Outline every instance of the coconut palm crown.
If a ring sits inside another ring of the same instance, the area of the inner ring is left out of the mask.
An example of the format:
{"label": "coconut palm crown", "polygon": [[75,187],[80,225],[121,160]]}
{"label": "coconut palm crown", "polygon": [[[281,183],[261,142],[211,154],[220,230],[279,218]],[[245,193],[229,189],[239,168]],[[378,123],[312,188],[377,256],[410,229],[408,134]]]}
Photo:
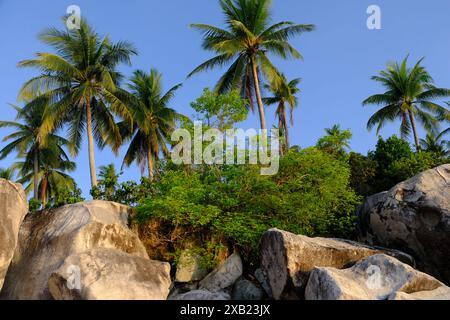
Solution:
{"label": "coconut palm crown", "polygon": [[437,130],[440,119],[449,119],[450,113],[447,109],[434,101],[437,99],[450,97],[450,90],[445,88],[439,88],[434,85],[433,80],[428,72],[421,64],[423,59],[420,60],[411,68],[407,66],[408,60],[408,56],[400,63],[392,63],[388,65],[387,70],[380,72],[378,76],[372,76],[373,80],[380,83],[387,90],[383,93],[373,95],[363,101],[363,105],[378,105],[382,107],[368,120],[367,128],[370,130],[377,125],[377,135],[385,124],[397,120],[401,120],[400,131],[403,138],[407,138],[412,132],[417,150],[420,150],[420,142],[416,122],[417,120],[428,132],[433,132]]}
{"label": "coconut palm crown", "polygon": [[228,69],[218,82],[215,89],[220,93],[235,89],[239,89],[244,98],[251,102],[249,107],[253,107],[253,97],[256,97],[260,119],[261,129],[267,129],[265,113],[262,98],[260,85],[262,76],[266,77],[268,81],[274,81],[278,79],[280,74],[269,58],[269,53],[284,59],[291,58],[301,59],[302,55],[289,43],[290,39],[303,33],[314,30],[314,25],[297,24],[288,21],[284,21],[274,24],[270,24],[271,18],[271,0],[218,0],[226,19],[226,29],[204,24],[193,24],[192,26],[203,33],[203,49],[216,53],[216,56],[197,67],[189,76],[198,72],[229,65]]}
{"label": "coconut palm crown", "polygon": [[69,139],[77,151],[81,145],[83,133],[87,132],[91,183],[93,187],[97,185],[96,171],[94,151],[94,139],[101,148],[107,144],[112,146],[114,151],[117,151],[122,141],[114,116],[130,119],[131,115],[122,98],[124,93],[118,86],[121,75],[116,69],[120,63],[130,64],[130,57],[137,52],[130,43],[124,42],[112,43],[108,37],[101,38],[83,19],[79,29],[67,30],[49,29],[41,34],[40,39],[54,49],[55,53],[37,53],[36,58],[19,62],[19,67],[33,67],[40,70],[41,74],[25,83],[20,92],[19,98],[29,98],[38,90],[49,100],[51,104],[40,132],[40,138],[44,140],[46,135],[53,130],[55,126],[63,121],[68,123]]}

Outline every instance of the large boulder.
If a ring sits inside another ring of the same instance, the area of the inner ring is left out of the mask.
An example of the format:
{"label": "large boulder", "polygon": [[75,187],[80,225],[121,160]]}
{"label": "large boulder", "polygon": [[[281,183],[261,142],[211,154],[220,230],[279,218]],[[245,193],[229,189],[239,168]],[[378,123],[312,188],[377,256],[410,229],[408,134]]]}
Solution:
{"label": "large boulder", "polygon": [[115,249],[94,249],[89,251],[68,257],[60,268],[51,275],[48,283],[50,293],[55,300],[166,300],[171,286],[170,267],[168,263],[150,260],[125,253]]}
{"label": "large boulder", "polygon": [[234,253],[223,262],[213,271],[204,278],[199,284],[200,289],[203,289],[212,292],[218,292],[226,288],[230,287],[242,276],[243,270],[243,266],[241,258],[238,253]]}
{"label": "large boulder", "polygon": [[425,299],[427,300],[440,299],[450,299],[450,288],[445,285],[436,279],[424,273],[418,271],[392,257],[381,254],[377,254],[360,261],[352,267],[347,269],[341,270],[335,268],[323,267],[314,268],[311,274],[306,288],[305,297],[308,300],[387,300],[391,299],[400,300]]}
{"label": "large boulder", "polygon": [[0,179],[0,291],[4,283],[4,279],[13,256],[17,244],[19,231],[20,226],[28,210],[28,202],[24,191],[21,185],[13,183],[4,179]]}
{"label": "large boulder", "polygon": [[137,257],[148,258],[145,248],[136,235],[127,227],[130,211],[128,207],[114,203],[101,201],[92,201],[63,207],[58,209],[27,215],[20,229],[19,236],[19,242],[15,252],[14,257],[8,272],[1,295],[2,299],[51,299],[52,297],[48,289],[48,281],[52,273],[56,272],[63,264],[68,257],[97,248],[103,248],[116,249]]}
{"label": "large boulder", "polygon": [[361,240],[373,245],[379,245],[398,249],[413,255],[416,259],[418,269],[432,275],[450,285],[450,163],[431,170],[426,171],[408,180],[397,185],[389,191],[368,198],[358,211],[358,217],[361,235]]}
{"label": "large boulder", "polygon": [[261,251],[261,266],[264,274],[271,288],[272,297],[275,299],[294,299],[303,298],[304,290],[307,284],[310,272],[316,267],[328,267],[343,268],[369,256],[379,253],[386,253],[394,256],[408,263],[413,264],[412,258],[407,255],[400,252],[379,248],[375,248],[351,241],[338,239],[320,238],[311,238],[304,236],[294,234],[276,229],[271,229],[263,235],[260,243]]}

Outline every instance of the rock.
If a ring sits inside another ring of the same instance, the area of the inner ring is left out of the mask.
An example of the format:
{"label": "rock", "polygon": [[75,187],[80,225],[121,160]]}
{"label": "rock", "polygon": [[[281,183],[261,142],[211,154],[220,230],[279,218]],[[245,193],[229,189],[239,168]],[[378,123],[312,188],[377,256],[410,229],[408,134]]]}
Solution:
{"label": "rock", "polygon": [[58,209],[27,215],[20,229],[18,245],[15,252],[13,260],[9,269],[1,295],[1,299],[52,299],[48,287],[48,281],[52,273],[57,271],[68,257],[74,255],[98,248],[105,248],[116,249],[137,257],[148,258],[146,251],[139,239],[127,226],[129,211],[128,207],[114,203],[101,201],[88,202],[65,206]]}
{"label": "rock", "polygon": [[229,300],[231,299],[228,293],[222,291],[214,292],[210,292],[206,290],[194,290],[196,291],[192,291],[172,297],[171,296],[170,300],[185,300],[196,301],[209,300],[222,301]]}
{"label": "rock", "polygon": [[442,286],[437,289],[428,291],[415,292],[410,294],[402,292],[398,292],[392,295],[387,299],[390,300],[446,300],[444,301],[450,300],[450,291],[448,287]]}
{"label": "rock", "polygon": [[311,274],[305,293],[306,300],[380,300],[414,298],[421,298],[430,299],[446,297],[450,297],[450,289],[433,277],[418,271],[392,257],[382,254],[377,254],[360,261],[350,268],[342,270],[329,267],[322,267],[314,268]]}
{"label": "rock", "polygon": [[379,253],[387,253],[395,256],[407,262],[412,263],[413,259],[407,255],[400,252],[371,247],[351,241],[346,240],[322,238],[310,238],[305,236],[297,235],[276,229],[271,229],[262,236],[260,247],[261,247],[261,266],[264,273],[271,288],[273,299],[295,299],[302,298],[309,278],[309,273],[316,267],[328,267],[343,268],[360,260],[369,256]]}
{"label": "rock", "polygon": [[208,274],[206,269],[202,267],[201,262],[201,258],[198,254],[194,253],[190,250],[186,250],[182,252],[182,253],[178,262],[176,271],[175,282],[188,282],[197,281],[201,280]]}
{"label": "rock", "polygon": [[15,248],[17,246],[19,230],[21,224],[28,211],[28,202],[24,191],[21,185],[13,183],[4,179],[0,179],[0,291],[2,288],[7,271],[13,257]]}
{"label": "rock", "polygon": [[203,279],[200,283],[200,289],[204,289],[213,292],[217,292],[222,290],[233,285],[241,276],[243,271],[243,267],[241,258],[239,254],[234,253],[223,262],[212,272]]}
{"label": "rock", "polygon": [[268,297],[272,298],[272,291],[270,286],[268,283],[266,275],[264,273],[261,268],[259,268],[255,271],[254,275],[255,277],[258,281],[260,285],[267,295]]}
{"label": "rock", "polygon": [[234,285],[232,293],[232,300],[262,300],[264,296],[264,291],[258,287],[250,281],[245,279],[242,279],[237,281]]}
{"label": "rock", "polygon": [[379,245],[404,251],[414,256],[416,260],[418,269],[434,276],[450,285],[450,163],[437,168],[426,171],[394,187],[390,191],[378,194],[369,198],[357,211],[362,240],[374,245]]}
{"label": "rock", "polygon": [[67,258],[62,266],[51,275],[48,284],[50,293],[55,300],[166,300],[171,286],[170,267],[168,263],[161,262],[135,256],[113,249],[94,249],[87,252],[73,255]]}

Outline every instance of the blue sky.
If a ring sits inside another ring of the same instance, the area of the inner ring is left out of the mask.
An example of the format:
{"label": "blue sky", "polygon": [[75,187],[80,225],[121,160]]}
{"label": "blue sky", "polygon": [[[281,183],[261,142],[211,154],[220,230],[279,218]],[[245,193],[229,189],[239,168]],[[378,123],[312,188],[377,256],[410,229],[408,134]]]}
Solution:
{"label": "blue sky", "polygon": [[[313,145],[323,133],[323,129],[339,122],[342,127],[351,129],[354,135],[351,145],[353,150],[364,153],[373,148],[377,139],[375,132],[367,133],[366,124],[375,107],[361,107],[361,101],[370,95],[379,92],[381,88],[369,78],[385,67],[387,62],[402,59],[409,53],[412,61],[426,56],[424,63],[434,78],[438,86],[450,87],[450,59],[449,24],[450,0],[421,1],[417,0],[344,0],[340,1],[324,0],[273,0],[273,21],[289,20],[299,23],[314,23],[318,30],[295,39],[292,44],[306,57],[304,61],[282,61],[274,59],[275,64],[290,78],[302,77],[300,104],[294,115],[295,124],[291,129],[292,142],[303,147]],[[49,26],[63,27],[61,19],[69,5],[76,4],[81,8],[83,16],[102,34],[109,34],[113,40],[129,40],[139,49],[139,56],[133,58],[133,66],[120,68],[128,76],[134,69],[148,70],[154,66],[164,74],[165,89],[184,81],[184,85],[173,101],[173,107],[187,115],[193,115],[189,104],[199,96],[204,88],[214,86],[223,69],[198,75],[186,81],[186,75],[196,66],[212,55],[201,49],[201,35],[189,27],[189,23],[206,23],[220,26],[224,22],[216,0],[130,0],[126,1],[86,0],[46,0],[32,1],[0,0],[0,35],[3,45],[0,55],[0,113],[2,120],[12,120],[15,115],[7,103],[16,103],[17,92],[23,83],[32,76],[38,74],[33,70],[16,68],[17,61],[32,57],[35,52],[50,50],[37,40],[38,33]],[[78,168],[73,175],[87,197],[89,188],[88,159],[86,143],[76,160]],[[367,15],[366,10],[371,3],[380,6],[382,14],[382,30],[369,30],[366,26]],[[96,151],[97,166],[113,163],[120,167],[124,150],[117,159],[109,150]],[[124,172],[123,180],[136,179],[140,176],[139,168],[134,166]],[[398,124],[386,126],[381,134],[385,137],[398,132]],[[257,114],[251,116],[241,127],[259,127]],[[0,167],[8,167],[15,160],[12,156],[0,162]],[[268,123],[272,126],[274,109],[267,109]],[[0,138],[9,132],[0,128]],[[6,145],[0,141],[0,148]]]}

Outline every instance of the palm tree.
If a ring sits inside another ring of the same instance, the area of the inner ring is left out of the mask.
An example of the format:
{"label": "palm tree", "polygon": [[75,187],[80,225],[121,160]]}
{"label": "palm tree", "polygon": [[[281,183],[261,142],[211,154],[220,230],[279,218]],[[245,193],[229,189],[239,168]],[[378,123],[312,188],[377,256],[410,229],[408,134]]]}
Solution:
{"label": "palm tree", "polygon": [[381,71],[379,76],[373,76],[372,79],[382,84],[388,90],[384,93],[374,95],[364,100],[363,105],[373,104],[382,106],[382,108],[373,115],[368,122],[367,126],[370,131],[377,124],[377,135],[387,121],[401,120],[401,125],[400,130],[403,138],[409,136],[412,130],[417,150],[420,151],[420,146],[416,123],[417,119],[427,131],[435,131],[438,125],[439,119],[449,119],[450,115],[449,111],[444,107],[431,101],[440,98],[450,97],[450,89],[438,88],[433,85],[433,79],[421,64],[423,59],[419,60],[413,68],[407,68],[408,56],[400,63],[389,64],[386,71]]}
{"label": "palm tree", "polygon": [[99,175],[100,179],[100,183],[104,185],[105,189],[106,196],[111,198],[113,195],[121,173],[117,174],[114,164],[110,164],[105,166],[100,166],[100,170]]}
{"label": "palm tree", "polygon": [[122,142],[119,130],[114,118],[114,114],[130,119],[131,117],[126,106],[123,102],[124,91],[118,88],[118,83],[122,76],[116,70],[118,64],[125,63],[130,64],[130,56],[136,53],[132,45],[126,42],[112,43],[107,36],[103,39],[83,20],[79,29],[61,31],[56,29],[49,29],[40,36],[41,40],[55,49],[56,53],[38,53],[36,59],[21,61],[19,67],[35,67],[42,71],[41,75],[31,79],[22,87],[19,98],[31,97],[37,88],[53,103],[47,113],[44,124],[40,132],[42,138],[63,120],[69,124],[69,139],[78,151],[81,144],[83,132],[87,130],[91,183],[93,187],[97,185],[96,171],[94,151],[94,138],[99,146],[103,147],[107,144],[111,145],[116,153]]}
{"label": "palm tree", "polygon": [[142,174],[146,164],[150,180],[154,178],[155,163],[161,152],[165,155],[168,155],[168,151],[167,144],[174,129],[176,124],[176,120],[183,117],[173,109],[168,106],[175,93],[181,86],[181,84],[176,85],[163,95],[162,88],[162,75],[157,70],[153,69],[148,74],[140,70],[135,71],[129,85],[131,96],[128,101],[133,118],[133,122],[131,126],[125,122],[121,123],[122,131],[123,135],[131,140],[130,144],[123,161],[123,165],[129,166],[135,161],[140,165]]}
{"label": "palm tree", "polygon": [[[55,145],[50,146],[42,151],[41,157],[39,157],[39,171],[37,175],[35,173],[31,157],[25,156],[24,160],[14,164],[14,168],[18,170],[19,174],[18,182],[25,185],[28,184],[24,189],[28,192],[33,190],[38,192],[39,197],[37,198],[42,204],[45,207],[49,198],[56,196],[60,193],[69,190],[73,190],[76,188],[76,184],[73,178],[69,176],[66,172],[74,171],[76,167],[75,163],[69,160],[67,155],[61,146]],[[36,190],[34,184],[29,182],[38,179],[38,186]]]}
{"label": "palm tree", "polygon": [[203,49],[213,51],[217,56],[205,62],[196,68],[189,76],[196,73],[231,63],[229,68],[216,85],[216,90],[220,93],[236,88],[240,89],[242,96],[250,101],[250,107],[254,106],[252,97],[256,97],[260,119],[261,129],[267,129],[264,107],[261,94],[260,81],[261,72],[270,81],[276,81],[279,77],[279,73],[268,57],[268,52],[284,59],[291,57],[301,59],[301,54],[288,42],[292,37],[302,33],[314,30],[314,25],[306,25],[285,21],[270,25],[271,15],[271,0],[218,0],[226,19],[226,29],[204,24],[192,24],[193,27],[203,32]]}
{"label": "palm tree", "polygon": [[329,153],[339,156],[345,155],[346,149],[350,149],[350,141],[352,137],[351,131],[347,130],[341,130],[340,125],[336,124],[331,128],[325,128],[326,135],[318,140],[317,147]]}
{"label": "palm tree", "polygon": [[444,157],[449,155],[450,151],[450,141],[445,139],[444,138],[447,133],[448,135],[450,129],[447,129],[437,135],[430,133],[427,134],[425,139],[421,139],[420,142],[422,149],[428,152],[431,152],[436,154],[436,155]]}
{"label": "palm tree", "polygon": [[0,127],[9,127],[17,129],[13,133],[4,137],[3,141],[11,141],[0,152],[0,159],[3,159],[12,153],[17,152],[19,157],[26,157],[28,165],[32,166],[34,181],[33,187],[34,191],[34,197],[37,201],[39,197],[38,190],[39,182],[38,178],[40,169],[38,164],[44,159],[49,148],[57,147],[62,150],[62,146],[72,147],[68,141],[53,132],[49,133],[46,138],[47,142],[46,147],[39,138],[39,132],[42,126],[44,119],[44,115],[48,107],[48,101],[41,96],[28,103],[25,107],[21,108],[17,106],[12,106],[17,112],[16,121],[0,121]]}
{"label": "palm tree", "polygon": [[274,95],[271,97],[264,98],[263,101],[266,105],[272,105],[277,104],[276,116],[278,119],[278,127],[281,131],[285,139],[285,144],[282,150],[287,151],[290,147],[290,143],[289,139],[287,115],[287,104],[289,107],[290,117],[290,124],[293,125],[293,110],[298,106],[298,100],[296,95],[301,90],[297,87],[301,80],[300,78],[294,79],[292,81],[288,82],[285,76],[282,73],[280,81],[272,81],[269,85],[265,84],[265,89]]}
{"label": "palm tree", "polygon": [[0,168],[0,179],[10,180],[10,181],[14,180],[15,172],[16,171],[12,168]]}

